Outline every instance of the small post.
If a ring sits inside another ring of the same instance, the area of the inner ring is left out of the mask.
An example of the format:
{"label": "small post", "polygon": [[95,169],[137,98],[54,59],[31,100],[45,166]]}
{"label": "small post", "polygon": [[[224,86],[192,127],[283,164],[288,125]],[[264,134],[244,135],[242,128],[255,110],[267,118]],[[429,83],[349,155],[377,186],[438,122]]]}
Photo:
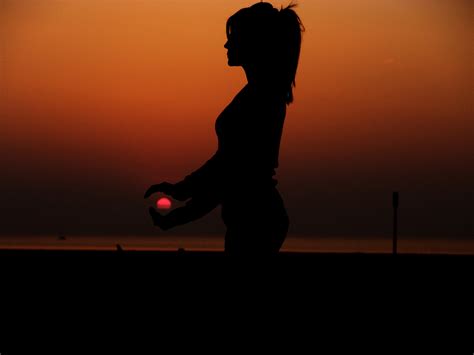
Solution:
{"label": "small post", "polygon": [[399,201],[399,195],[398,191],[394,191],[396,192],[393,192],[392,200],[393,210],[393,238],[392,253],[393,255],[397,255],[397,237],[398,239],[397,232],[397,216]]}

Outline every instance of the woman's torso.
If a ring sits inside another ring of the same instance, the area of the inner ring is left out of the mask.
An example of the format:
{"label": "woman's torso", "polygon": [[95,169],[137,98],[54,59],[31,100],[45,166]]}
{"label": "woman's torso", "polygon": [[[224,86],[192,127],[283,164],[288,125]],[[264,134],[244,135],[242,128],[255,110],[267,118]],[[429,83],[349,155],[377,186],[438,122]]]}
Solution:
{"label": "woman's torso", "polygon": [[221,159],[221,174],[220,185],[222,200],[222,216],[226,224],[236,220],[258,214],[260,219],[262,211],[267,211],[269,217],[277,215],[286,215],[281,197],[276,189],[277,181],[273,177],[278,166],[280,143],[286,111],[286,105],[284,100],[246,85],[236,96],[217,118],[215,127],[218,138],[218,149]]}
{"label": "woman's torso", "polygon": [[286,105],[284,101],[263,91],[247,85],[239,92],[233,100],[216,119],[215,128],[218,139],[218,151],[221,157],[224,180],[233,183],[238,182],[248,188],[262,184],[275,184],[276,180],[272,179],[279,164],[279,156],[280,144],[286,111]]}

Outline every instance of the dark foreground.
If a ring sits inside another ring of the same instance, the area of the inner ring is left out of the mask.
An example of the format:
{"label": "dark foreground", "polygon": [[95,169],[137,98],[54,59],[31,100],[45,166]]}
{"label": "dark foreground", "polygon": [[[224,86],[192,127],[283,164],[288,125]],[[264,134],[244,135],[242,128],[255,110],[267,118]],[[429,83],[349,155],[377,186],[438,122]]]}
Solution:
{"label": "dark foreground", "polygon": [[214,299],[213,289],[219,289],[218,294],[228,287],[235,291],[220,298],[226,299],[234,294],[250,288],[252,293],[269,288],[277,298],[286,293],[350,297],[360,294],[369,299],[384,300],[383,289],[388,288],[394,292],[403,292],[406,299],[411,299],[419,290],[424,293],[427,300],[447,294],[469,295],[474,267],[474,255],[410,254],[320,253],[295,253],[283,252],[276,256],[256,259],[230,257],[221,252],[145,251],[8,250],[0,250],[0,275],[2,294],[15,300],[17,296],[36,299],[41,295],[60,301],[68,293],[73,296],[85,292],[97,296],[110,293],[113,298],[126,293],[141,295],[148,294],[158,297],[175,291],[191,299],[201,293],[207,293]]}
{"label": "dark foreground", "polygon": [[[174,251],[144,251],[122,250],[119,246],[117,250],[60,250],[0,249],[0,262],[21,267],[33,262],[42,262],[40,265],[72,266],[89,265],[94,264],[98,266],[110,263],[117,265],[129,263],[136,264],[148,263],[152,264],[156,263],[184,261],[201,262],[238,262],[238,258],[227,255],[223,252],[209,251],[187,251],[182,249]],[[394,255],[387,253],[327,253],[281,252],[273,257],[251,258],[252,262],[257,264],[261,261],[284,262],[303,262],[315,265],[321,265],[321,263],[363,263],[367,262],[376,263],[420,263],[432,265],[441,262],[446,262],[450,264],[469,263],[474,262],[474,255],[438,254],[402,254]]]}
{"label": "dark foreground", "polygon": [[0,273],[4,294],[46,294],[56,298],[70,288],[79,293],[84,291],[96,294],[112,292],[115,298],[117,286],[121,293],[139,293],[156,289],[161,290],[156,296],[183,289],[183,294],[192,294],[196,292],[212,293],[212,289],[229,287],[239,292],[249,287],[253,290],[278,287],[273,293],[296,292],[323,294],[347,295],[361,293],[371,298],[380,293],[385,287],[411,295],[420,290],[427,293],[428,298],[457,290],[462,293],[470,287],[474,265],[474,255],[414,254],[318,253],[297,253],[283,252],[274,257],[258,258],[240,258],[230,257],[221,252],[149,251],[16,250],[0,250]]}
{"label": "dark foreground", "polygon": [[[124,338],[128,337],[132,329],[149,329],[151,339],[161,347],[174,334],[178,334],[180,339],[188,332],[195,335],[202,331],[205,335],[197,337],[201,344],[206,338],[213,344],[219,331],[229,333],[229,327],[238,325],[241,331],[263,334],[261,328],[274,329],[268,341],[287,336],[293,329],[298,335],[298,343],[304,338],[313,345],[323,337],[313,327],[319,324],[339,335],[343,326],[351,333],[367,324],[390,337],[382,349],[390,349],[394,337],[387,329],[386,324],[399,324],[405,335],[410,328],[418,339],[420,330],[430,326],[438,330],[462,324],[454,315],[465,315],[472,301],[471,290],[474,257],[453,255],[330,254],[282,253],[272,258],[246,260],[226,257],[223,253],[217,252],[72,251],[0,250],[0,303],[2,307],[1,324],[8,343],[3,344],[2,354],[17,354],[22,346],[32,344],[24,334],[37,334],[41,340],[50,339],[46,344],[55,344],[64,334],[78,336],[73,344],[82,344],[94,328],[100,336],[110,328],[124,329]],[[42,353],[40,343],[34,343],[36,353]],[[116,337],[113,342],[121,344],[122,338]],[[71,330],[73,326],[81,328],[79,332]],[[182,342],[171,341],[173,347]],[[210,323],[212,331],[205,331]]]}
{"label": "dark foreground", "polygon": [[375,253],[302,253],[282,252],[274,257],[250,258],[242,258],[230,257],[222,252],[178,251],[124,251],[119,247],[116,251],[80,250],[17,250],[0,249],[0,270],[4,277],[31,277],[38,274],[45,278],[53,278],[62,274],[68,277],[75,275],[82,275],[93,278],[105,272],[110,277],[126,277],[128,273],[133,271],[137,277],[144,275],[156,278],[173,277],[173,273],[180,272],[183,276],[205,272],[209,275],[230,272],[245,273],[249,271],[256,272],[266,272],[268,276],[283,277],[288,273],[293,273],[294,277],[302,276],[317,279],[322,279],[333,276],[344,277],[380,277],[385,280],[390,274],[411,277],[417,275],[422,278],[433,277],[441,279],[448,274],[452,277],[460,276],[474,266],[474,255],[422,254],[400,254],[396,255]]}

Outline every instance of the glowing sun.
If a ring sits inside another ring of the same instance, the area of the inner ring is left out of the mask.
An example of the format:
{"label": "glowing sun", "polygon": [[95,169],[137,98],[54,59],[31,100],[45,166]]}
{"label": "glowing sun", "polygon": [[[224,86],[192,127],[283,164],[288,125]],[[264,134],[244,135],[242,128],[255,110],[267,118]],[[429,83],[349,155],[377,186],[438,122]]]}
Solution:
{"label": "glowing sun", "polygon": [[168,198],[164,197],[158,200],[156,204],[158,209],[166,210],[171,208],[171,202]]}

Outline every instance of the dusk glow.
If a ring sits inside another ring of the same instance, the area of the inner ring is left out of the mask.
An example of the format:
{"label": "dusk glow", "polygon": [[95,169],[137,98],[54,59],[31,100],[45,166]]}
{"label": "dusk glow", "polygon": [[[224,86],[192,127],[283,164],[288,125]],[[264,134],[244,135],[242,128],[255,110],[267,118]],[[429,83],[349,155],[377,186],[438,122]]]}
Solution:
{"label": "dusk glow", "polygon": [[[178,182],[209,159],[217,149],[215,119],[247,82],[243,69],[226,65],[226,21],[234,12],[259,0],[92,1],[28,1],[4,0],[0,9],[0,114],[2,137],[0,141],[1,233],[102,233],[155,234],[155,230],[144,221],[143,191],[153,182]],[[293,104],[288,107],[282,138],[276,179],[290,217],[290,234],[319,235],[389,235],[391,231],[391,191],[400,191],[400,235],[473,236],[474,124],[472,81],[472,1],[458,0],[319,0],[299,0],[297,10],[305,26]],[[166,233],[224,234],[219,208],[201,221]],[[171,200],[162,197],[155,205],[163,211],[171,208]],[[41,201],[40,210],[27,210],[30,200]],[[272,1],[276,8],[291,1]]]}

